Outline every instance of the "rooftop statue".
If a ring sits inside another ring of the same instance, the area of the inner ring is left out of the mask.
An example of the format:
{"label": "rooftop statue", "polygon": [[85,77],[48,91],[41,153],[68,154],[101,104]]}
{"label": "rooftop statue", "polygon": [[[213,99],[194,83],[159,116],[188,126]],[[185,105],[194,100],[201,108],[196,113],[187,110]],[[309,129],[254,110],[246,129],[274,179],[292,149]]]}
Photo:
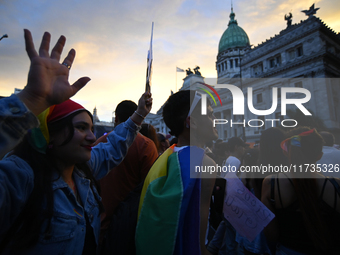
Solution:
{"label": "rooftop statue", "polygon": [[187,76],[191,74],[193,74],[193,73],[189,67],[186,71]]}
{"label": "rooftop statue", "polygon": [[288,16],[287,13],[284,17],[284,18],[287,22],[287,28],[291,26],[292,20],[292,13],[290,12]]}
{"label": "rooftop statue", "polygon": [[201,68],[198,66],[197,65],[194,69],[194,71],[196,75],[200,75],[201,77],[201,74],[198,70]]}
{"label": "rooftop statue", "polygon": [[315,4],[314,4],[308,9],[310,10],[303,10],[300,12],[304,12],[308,17],[309,15],[309,18],[313,16],[320,8],[315,8]]}

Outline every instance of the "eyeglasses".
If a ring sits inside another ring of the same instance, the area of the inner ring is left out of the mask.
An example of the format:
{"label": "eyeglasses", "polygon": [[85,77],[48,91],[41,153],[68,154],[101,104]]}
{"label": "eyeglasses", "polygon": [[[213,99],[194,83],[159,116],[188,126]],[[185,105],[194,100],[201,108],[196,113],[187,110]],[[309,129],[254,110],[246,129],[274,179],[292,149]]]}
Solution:
{"label": "eyeglasses", "polygon": [[201,99],[202,98],[202,94],[196,91],[195,92],[195,96],[190,108],[189,112],[187,116],[188,118],[191,115],[198,103]]}

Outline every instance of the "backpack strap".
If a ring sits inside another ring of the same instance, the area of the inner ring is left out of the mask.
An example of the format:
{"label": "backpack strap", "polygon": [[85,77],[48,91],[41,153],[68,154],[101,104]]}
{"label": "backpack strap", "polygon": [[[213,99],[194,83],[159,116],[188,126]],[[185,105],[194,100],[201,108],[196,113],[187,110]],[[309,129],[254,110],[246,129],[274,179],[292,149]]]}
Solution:
{"label": "backpack strap", "polygon": [[283,173],[289,181],[293,187],[294,189],[294,184],[292,180],[290,179],[286,173]]}
{"label": "backpack strap", "polygon": [[277,173],[277,180],[276,178],[277,182],[278,190],[278,194],[281,206],[282,210],[283,208],[283,204],[281,195],[280,188],[279,177]]}
{"label": "backpack strap", "polygon": [[270,201],[275,208],[275,176],[272,176],[271,179],[271,196]]}
{"label": "backpack strap", "polygon": [[336,180],[335,181],[334,177],[330,177],[329,180],[333,185],[335,188],[338,195],[340,195],[340,186]]}
{"label": "backpack strap", "polygon": [[333,184],[333,185],[335,189],[335,193],[334,196],[335,194],[334,205],[334,209],[336,208],[337,202],[337,198],[338,194],[340,197],[340,186],[334,178],[335,177],[331,177],[327,179]]}
{"label": "backpack strap", "polygon": [[329,177],[326,177],[324,182],[320,196],[320,199],[322,199],[324,194],[325,186],[326,188],[327,181],[329,181]]}

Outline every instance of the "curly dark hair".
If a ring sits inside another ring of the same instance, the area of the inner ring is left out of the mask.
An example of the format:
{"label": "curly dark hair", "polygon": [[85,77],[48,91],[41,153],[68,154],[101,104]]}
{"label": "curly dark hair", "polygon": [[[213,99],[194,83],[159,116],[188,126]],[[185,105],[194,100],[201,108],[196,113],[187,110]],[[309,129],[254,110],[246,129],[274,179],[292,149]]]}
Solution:
{"label": "curly dark hair", "polygon": [[282,141],[286,139],[286,134],[280,129],[276,127],[272,127],[263,131],[260,137],[260,148],[259,163],[265,165],[269,164],[274,166],[287,165],[288,165],[288,160],[286,156],[284,154],[282,150],[280,145]]}
{"label": "curly dark hair", "polygon": [[163,118],[165,123],[170,130],[170,134],[177,137],[181,134],[184,128],[184,122],[188,114],[190,107],[190,91],[186,90],[187,91],[180,91],[170,96],[166,102],[163,109]]}
{"label": "curly dark hair", "polygon": [[115,111],[115,115],[118,117],[120,122],[125,122],[129,117],[133,115],[134,111],[138,110],[137,109],[137,104],[130,100],[124,100],[118,104]]}

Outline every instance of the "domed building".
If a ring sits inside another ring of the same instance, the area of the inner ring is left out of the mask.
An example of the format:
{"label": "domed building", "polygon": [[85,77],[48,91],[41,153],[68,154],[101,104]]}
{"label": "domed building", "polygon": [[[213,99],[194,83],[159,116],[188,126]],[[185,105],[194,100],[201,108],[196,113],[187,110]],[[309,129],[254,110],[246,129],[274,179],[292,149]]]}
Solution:
{"label": "domed building", "polygon": [[232,7],[230,15],[230,20],[227,28],[223,34],[219,42],[218,54],[217,56],[216,67],[219,81],[222,78],[231,78],[236,77],[240,75],[240,64],[242,57],[245,53],[250,47],[250,42],[247,33],[240,27],[235,19],[235,14]]}
{"label": "domed building", "polygon": [[[287,23],[287,27],[274,36],[255,47],[250,45],[249,39],[246,33],[237,23],[233,9],[231,9],[230,19],[228,27],[224,32],[219,43],[216,65],[218,81],[219,84],[232,84],[239,87],[242,91],[244,96],[245,109],[244,114],[239,115],[233,114],[233,96],[228,89],[216,89],[223,103],[213,106],[215,117],[228,123],[216,126],[220,139],[226,140],[235,136],[240,137],[249,142],[257,142],[263,130],[272,127],[293,127],[298,124],[298,117],[302,110],[294,104],[287,105],[287,111],[282,112],[281,88],[286,87],[294,89],[307,89],[312,97],[302,105],[317,119],[317,123],[338,134],[340,133],[340,102],[339,98],[340,92],[339,79],[334,79],[340,76],[340,35],[327,26],[321,19],[315,16],[317,10],[313,4],[307,12],[303,11],[309,18],[296,24],[292,23],[292,14],[283,16]],[[271,113],[264,113],[273,106],[274,98],[272,91],[274,87],[278,90],[276,97],[277,102]],[[304,97],[301,93],[292,93],[283,96],[287,99],[296,99]],[[262,112],[256,114],[249,111],[249,103],[255,109]],[[249,87],[252,92],[248,95]],[[304,121],[301,117],[299,121]]]}
{"label": "domed building", "polygon": [[[263,130],[272,127],[295,127],[300,109],[293,103],[282,103],[282,98],[281,88],[306,89],[311,93],[311,99],[302,104],[314,117],[319,118],[317,122],[322,124],[329,130],[340,137],[340,78],[340,35],[327,26],[322,20],[314,15],[316,11],[312,5],[307,19],[296,24],[292,24],[292,14],[284,17],[287,22],[287,27],[257,46],[251,46],[247,33],[240,27],[235,19],[235,14],[231,7],[230,19],[227,28],[222,35],[219,42],[216,65],[218,84],[233,84],[241,89],[244,96],[243,100],[245,107],[243,114],[234,114],[233,96],[229,90],[224,88],[215,88],[222,102],[213,105],[215,118],[221,120],[216,126],[220,139],[227,140],[232,137],[242,137],[246,142],[257,143]],[[181,89],[194,89],[203,82],[214,85],[215,77],[206,78],[188,71]],[[155,126],[158,132],[168,133],[160,112],[156,114],[149,114],[145,121]],[[286,99],[303,99],[304,95],[300,93],[287,93],[283,95]],[[273,105],[274,99],[273,88],[277,88],[276,105]],[[262,111],[255,114],[248,109],[250,105],[257,111]],[[281,112],[283,105],[287,107],[285,112]],[[269,113],[264,113],[269,109],[274,109]],[[248,94],[248,89],[252,92]]]}

